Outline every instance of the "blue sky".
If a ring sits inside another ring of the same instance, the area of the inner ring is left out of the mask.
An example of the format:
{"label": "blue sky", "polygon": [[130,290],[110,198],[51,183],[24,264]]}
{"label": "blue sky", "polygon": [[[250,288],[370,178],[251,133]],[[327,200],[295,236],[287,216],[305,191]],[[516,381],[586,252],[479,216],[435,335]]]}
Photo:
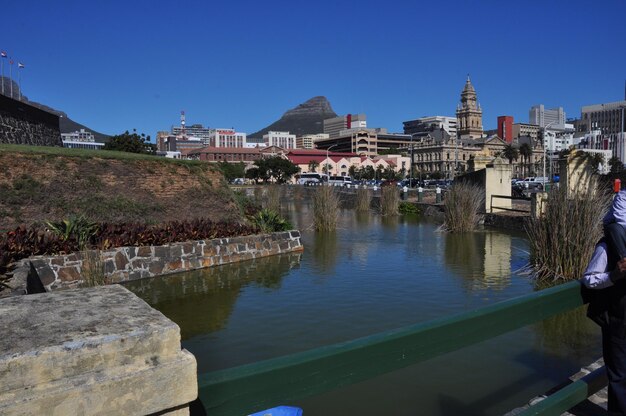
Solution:
{"label": "blue sky", "polygon": [[579,116],[581,105],[623,100],[626,75],[626,0],[584,1],[387,1],[333,2],[241,1],[52,1],[4,0],[1,7],[0,48],[27,66],[22,73],[22,89],[29,98],[67,112],[71,118],[103,133],[114,134],[133,128],[152,136],[178,122],[180,109],[187,112],[187,122],[217,127],[232,127],[250,134],[278,119],[283,112],[316,95],[326,95],[337,114],[366,112],[369,126],[402,131],[402,121],[426,115],[453,115],[468,72],[471,76],[483,109],[484,128],[495,128],[497,115],[513,115],[516,121],[528,122],[528,109],[535,104],[564,107],[568,117]]}

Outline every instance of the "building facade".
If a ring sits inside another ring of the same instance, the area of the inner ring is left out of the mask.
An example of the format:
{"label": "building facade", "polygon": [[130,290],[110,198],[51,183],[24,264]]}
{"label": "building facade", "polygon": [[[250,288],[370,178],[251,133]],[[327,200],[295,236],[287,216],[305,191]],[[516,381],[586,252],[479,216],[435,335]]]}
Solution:
{"label": "building facade", "polygon": [[457,133],[460,138],[477,139],[483,137],[482,110],[477,100],[477,95],[469,76],[468,76],[463,90],[461,94],[461,100],[456,112],[457,120]]}
{"label": "building facade", "polygon": [[608,135],[626,132],[626,100],[609,103],[583,106],[581,111],[580,130],[586,132],[590,132],[598,130],[603,134],[608,134]]}
{"label": "building facade", "polygon": [[442,129],[455,138],[457,134],[457,118],[445,116],[429,116],[403,122],[404,134],[413,134],[426,132],[435,130],[436,129]]}
{"label": "building facade", "polygon": [[211,129],[209,134],[208,139],[202,139],[205,146],[218,147],[246,147],[247,137],[246,133],[237,132],[233,129]]}
{"label": "building facade", "polygon": [[341,131],[347,129],[362,129],[367,128],[366,114],[348,114],[346,115],[323,120],[323,133],[328,134],[330,139],[339,137]]}
{"label": "building facade", "polygon": [[529,124],[533,124],[541,127],[545,127],[549,125],[558,126],[564,126],[566,122],[566,115],[562,107],[555,108],[551,109],[545,109],[544,104],[539,104],[541,105],[536,105],[530,108],[529,115]]}
{"label": "building facade", "polygon": [[292,149],[296,148],[296,136],[288,132],[272,131],[268,131],[268,134],[263,135],[263,139],[265,146],[276,146],[285,149]]}
{"label": "building facade", "polygon": [[541,128],[538,125],[522,123],[513,123],[512,126],[513,138],[518,139],[521,137],[529,137],[534,140],[538,140],[540,133]]}
{"label": "building facade", "polygon": [[497,135],[510,145],[514,139],[513,130],[513,124],[514,118],[511,116],[499,116],[497,119]]}
{"label": "building facade", "polygon": [[301,149],[315,149],[314,143],[319,140],[325,140],[329,138],[328,134],[321,133],[319,134],[310,134],[301,136],[296,138],[296,148]]}
{"label": "building facade", "polygon": [[355,153],[362,156],[372,157],[376,156],[382,151],[388,152],[396,149],[408,147],[411,142],[411,136],[404,134],[395,134],[383,132],[378,129],[365,129],[359,130],[351,129],[344,131],[342,135],[336,138],[332,138],[316,141],[315,145],[317,149],[333,149],[338,152]]}
{"label": "building facade", "polygon": [[83,129],[79,129],[81,130],[69,133],[61,133],[62,142],[64,148],[84,149],[97,150],[102,149],[105,145],[105,143],[97,142],[95,140],[95,136],[90,132]]}

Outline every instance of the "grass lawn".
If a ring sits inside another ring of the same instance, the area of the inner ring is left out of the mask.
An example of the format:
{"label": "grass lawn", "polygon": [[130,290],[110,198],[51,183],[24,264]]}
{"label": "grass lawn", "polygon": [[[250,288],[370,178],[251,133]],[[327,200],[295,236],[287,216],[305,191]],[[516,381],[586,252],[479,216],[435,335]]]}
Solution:
{"label": "grass lawn", "polygon": [[191,160],[172,159],[153,155],[132,153],[119,151],[101,150],[73,149],[59,147],[39,146],[4,144],[0,144],[0,153],[9,152],[38,155],[61,156],[81,158],[94,158],[124,160],[146,160],[167,163],[171,163],[188,166],[206,164],[206,162]]}

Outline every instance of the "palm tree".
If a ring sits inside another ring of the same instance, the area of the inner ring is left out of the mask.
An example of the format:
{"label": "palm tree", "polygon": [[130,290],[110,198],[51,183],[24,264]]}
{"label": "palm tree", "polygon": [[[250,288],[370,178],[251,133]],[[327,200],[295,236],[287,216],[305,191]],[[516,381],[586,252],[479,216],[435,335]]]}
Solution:
{"label": "palm tree", "polygon": [[[523,162],[525,160],[528,165],[529,162],[533,152],[531,146],[527,143],[522,143],[524,144],[520,145],[519,152],[522,157]],[[523,170],[523,176],[525,176],[524,172],[524,168]]]}
{"label": "palm tree", "polygon": [[509,163],[512,164],[513,160],[517,160],[519,156],[519,152],[518,149],[511,144],[507,144],[504,148],[502,152],[502,155],[509,160]]}
{"label": "palm tree", "polygon": [[319,162],[312,160],[309,163],[308,167],[310,172],[316,172],[317,167],[319,166]]}

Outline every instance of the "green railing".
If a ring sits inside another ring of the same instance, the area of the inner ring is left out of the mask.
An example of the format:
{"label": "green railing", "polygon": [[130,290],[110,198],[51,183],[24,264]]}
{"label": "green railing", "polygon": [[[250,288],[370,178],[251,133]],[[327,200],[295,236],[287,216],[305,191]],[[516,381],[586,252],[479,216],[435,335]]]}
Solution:
{"label": "green railing", "polygon": [[[497,336],[583,305],[580,282],[575,281],[449,317],[434,320],[300,353],[199,375],[199,395],[209,415],[245,415],[351,384],[372,378]],[[578,402],[583,400],[578,388],[575,392]],[[554,414],[551,407],[545,414]],[[561,400],[555,408],[563,405]]]}

